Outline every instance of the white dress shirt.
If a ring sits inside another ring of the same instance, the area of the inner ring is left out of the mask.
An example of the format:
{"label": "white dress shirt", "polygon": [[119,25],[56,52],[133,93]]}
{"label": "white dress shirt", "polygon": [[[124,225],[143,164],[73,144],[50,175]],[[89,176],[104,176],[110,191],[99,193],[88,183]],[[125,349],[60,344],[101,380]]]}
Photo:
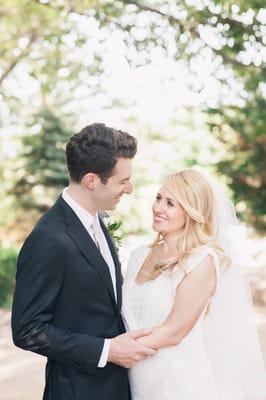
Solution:
{"label": "white dress shirt", "polygon": [[[70,196],[67,192],[67,188],[65,188],[62,193],[62,197],[66,203],[70,206],[81,222],[97,246],[92,226],[95,217],[82,207],[74,200]],[[116,286],[115,267],[113,259],[107,242],[103,232],[102,232],[97,213],[96,217],[98,221],[98,227],[101,232],[101,240],[105,241],[105,245],[104,249],[105,253],[103,258],[108,261],[107,263],[110,273],[113,285],[115,296],[116,298]],[[98,363],[98,367],[102,368],[106,366],[110,348],[110,343],[111,339],[105,339],[103,349]]]}

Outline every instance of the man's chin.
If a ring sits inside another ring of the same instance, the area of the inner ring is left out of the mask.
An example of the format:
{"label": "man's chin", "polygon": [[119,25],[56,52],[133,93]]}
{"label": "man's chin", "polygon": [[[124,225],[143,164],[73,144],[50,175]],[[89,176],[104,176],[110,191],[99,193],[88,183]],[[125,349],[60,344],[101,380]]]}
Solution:
{"label": "man's chin", "polygon": [[114,204],[112,205],[107,205],[102,209],[105,211],[111,211],[115,210],[115,209],[117,205],[118,204]]}
{"label": "man's chin", "polygon": [[121,199],[122,198],[116,198],[114,199],[112,204],[105,204],[103,209],[102,207],[102,209],[106,211],[110,211],[115,210],[117,206]]}

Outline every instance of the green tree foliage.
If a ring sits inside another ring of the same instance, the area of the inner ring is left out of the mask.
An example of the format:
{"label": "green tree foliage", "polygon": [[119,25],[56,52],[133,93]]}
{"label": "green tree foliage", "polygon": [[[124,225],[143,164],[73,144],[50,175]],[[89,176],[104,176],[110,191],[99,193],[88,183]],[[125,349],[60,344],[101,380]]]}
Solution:
{"label": "green tree foliage", "polygon": [[17,205],[25,210],[30,209],[36,209],[41,212],[46,211],[57,194],[59,190],[66,186],[68,182],[66,165],[65,160],[65,144],[71,136],[70,131],[63,127],[62,123],[58,117],[48,110],[43,110],[37,115],[33,115],[27,127],[28,134],[22,137],[22,153],[18,160],[18,164],[15,165],[16,171],[16,181],[12,191],[16,199]]}
{"label": "green tree foliage", "polygon": [[[129,45],[133,43],[142,55],[141,62],[149,62],[149,56],[155,47],[161,47],[167,56],[186,60],[197,78],[197,61],[202,57],[208,57],[216,67],[214,74],[221,82],[224,87],[224,96],[216,107],[206,107],[210,117],[209,123],[212,130],[225,147],[226,153],[223,159],[217,163],[217,171],[227,176],[228,183],[233,192],[238,211],[245,220],[262,230],[266,228],[265,216],[266,212],[265,139],[265,85],[266,76],[265,59],[265,38],[266,22],[265,9],[261,0],[240,1],[210,1],[206,2],[180,1],[175,2],[155,1],[129,1],[121,1],[127,9],[127,18],[120,17],[118,25],[123,27],[126,32],[125,39]],[[230,71],[233,78],[242,87],[238,94],[239,98],[230,102],[226,97],[227,90],[232,90],[231,86]],[[146,15],[146,23],[144,28],[143,19]]]}
{"label": "green tree foliage", "polygon": [[16,261],[17,261],[18,249],[11,247],[7,248],[0,246],[0,307],[10,307],[15,281]]}
{"label": "green tree foliage", "polygon": [[[10,113],[10,119],[12,123],[20,125],[22,114],[27,120],[29,111],[32,115],[36,111],[36,107],[56,107],[61,108],[66,103],[73,99],[73,89],[80,84],[90,88],[89,95],[99,91],[98,83],[94,80],[91,86],[89,82],[89,76],[101,73],[101,57],[91,49],[89,60],[86,56],[87,41],[91,35],[78,28],[82,17],[72,11],[71,2],[53,1],[23,0],[0,0],[0,16],[1,20],[0,29],[0,100],[5,101],[6,111]],[[15,90],[14,85],[19,89],[25,78],[30,86],[38,88],[38,98],[34,91],[35,98],[29,98],[19,90]],[[3,110],[0,110],[0,121],[5,119]],[[92,2],[84,1],[84,9]],[[79,2],[75,2],[77,7]]]}
{"label": "green tree foliage", "polygon": [[[265,10],[263,0],[169,0],[136,0],[66,1],[56,0],[0,0],[1,25],[0,30],[1,51],[0,74],[0,94],[8,100],[8,107],[17,113],[19,105],[23,105],[23,99],[12,92],[5,83],[9,77],[18,79],[21,65],[31,79],[39,84],[43,106],[61,106],[72,99],[74,88],[78,85],[91,85],[91,94],[99,83],[89,79],[103,73],[100,51],[94,50],[92,58],[78,57],[76,50],[81,49],[85,55],[90,34],[79,26],[86,24],[89,28],[94,20],[101,30],[103,43],[112,32],[119,32],[126,46],[126,57],[133,66],[143,65],[152,61],[154,54],[160,57],[170,57],[178,61],[183,59],[191,70],[191,85],[197,92],[204,89],[197,70],[200,59],[208,59],[213,66],[212,74],[221,82],[221,100],[214,105],[209,103],[207,110],[211,129],[224,145],[227,153],[217,166],[217,170],[228,177],[228,182],[232,189],[240,211],[245,219],[262,228],[266,225],[263,216],[265,212],[265,175],[263,171],[263,160],[265,156],[265,138],[262,127],[265,121],[265,48]],[[234,91],[235,95],[233,99],[228,95]],[[70,85],[65,92],[65,82]],[[84,71],[88,72],[84,81]]]}
{"label": "green tree foliage", "polygon": [[[224,107],[213,109],[209,109],[210,119],[210,127],[214,134],[223,142],[226,149],[226,154],[222,160],[217,164],[217,170],[222,174],[227,175],[227,183],[232,190],[239,214],[259,230],[264,231],[266,228],[266,174],[265,170],[266,148],[266,136],[265,132],[266,120],[266,101],[258,89],[252,93],[249,91],[249,98],[242,107]],[[256,81],[257,77],[252,78]]]}

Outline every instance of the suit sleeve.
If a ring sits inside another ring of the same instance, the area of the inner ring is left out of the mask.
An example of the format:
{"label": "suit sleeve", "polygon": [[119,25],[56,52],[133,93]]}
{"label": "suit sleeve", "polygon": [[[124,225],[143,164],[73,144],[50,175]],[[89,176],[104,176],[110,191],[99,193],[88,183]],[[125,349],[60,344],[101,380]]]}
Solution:
{"label": "suit sleeve", "polygon": [[96,371],[104,344],[104,338],[94,337],[84,334],[64,330],[57,327],[53,324],[53,318],[57,304],[57,300],[64,280],[64,260],[66,256],[62,244],[54,237],[48,237],[38,228],[28,238],[23,246],[18,259],[16,282],[12,312],[12,326],[13,340],[16,346],[32,351],[75,368],[88,374],[92,374]]}

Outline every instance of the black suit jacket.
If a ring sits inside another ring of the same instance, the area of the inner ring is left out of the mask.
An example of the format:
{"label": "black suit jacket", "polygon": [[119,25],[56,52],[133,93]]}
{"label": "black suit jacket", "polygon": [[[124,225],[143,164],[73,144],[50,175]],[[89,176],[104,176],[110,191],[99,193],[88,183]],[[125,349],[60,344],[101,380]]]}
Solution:
{"label": "black suit jacket", "polygon": [[113,257],[116,269],[117,297],[116,303],[109,269],[90,236],[76,215],[60,196],[56,203],[40,220],[25,242],[19,255],[12,315],[12,327],[14,343],[21,348],[32,351],[47,357],[45,393],[43,399],[48,400],[129,400],[130,396],[128,383],[127,370],[109,362],[105,368],[97,368],[104,343],[104,338],[111,338],[124,332],[124,328],[120,313],[121,307],[121,286],[122,280],[119,261],[112,241],[105,226],[101,223]]}

